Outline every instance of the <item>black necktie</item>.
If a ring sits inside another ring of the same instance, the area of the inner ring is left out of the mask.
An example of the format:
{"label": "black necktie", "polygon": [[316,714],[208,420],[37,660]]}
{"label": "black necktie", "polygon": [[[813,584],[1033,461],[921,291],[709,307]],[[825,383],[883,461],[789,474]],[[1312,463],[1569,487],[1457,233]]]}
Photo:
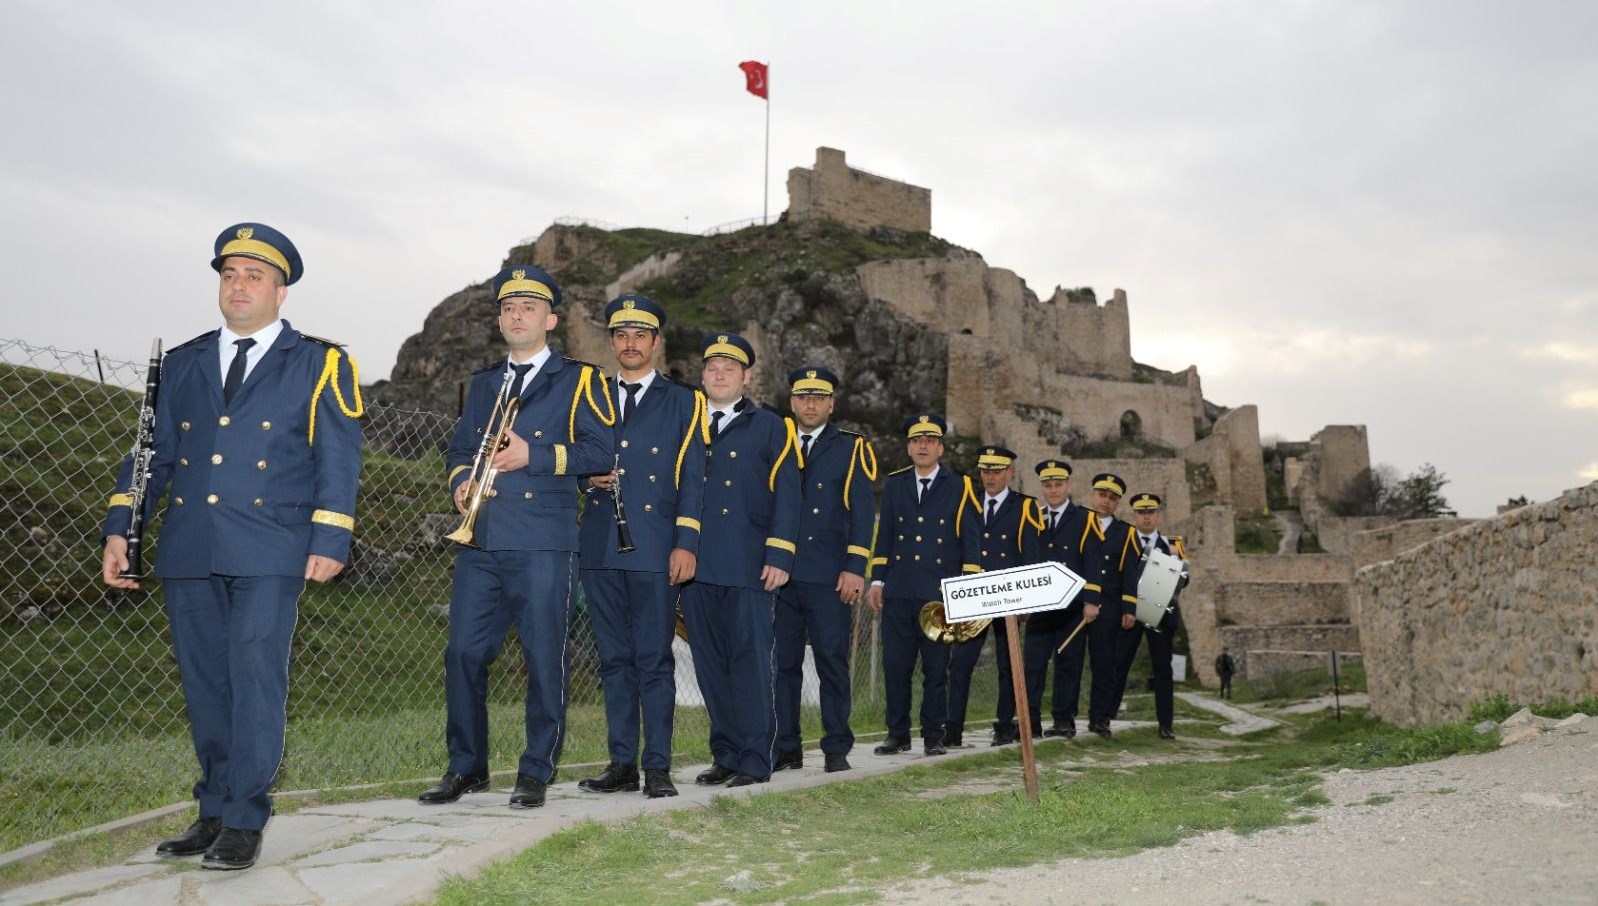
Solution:
{"label": "black necktie", "polygon": [[1048,530],[1051,534],[1056,528],[1059,515],[1058,510],[1050,510],[1048,526]]}
{"label": "black necktie", "polygon": [[712,423],[711,427],[712,439],[719,437],[722,421],[725,415],[724,411],[715,411],[711,413]]}
{"label": "black necktie", "polygon": [[642,382],[634,383],[620,382],[625,394],[622,412],[622,421],[625,422],[632,412],[637,403],[636,395],[638,391],[642,386]]}
{"label": "black necktie", "polygon": [[921,490],[918,496],[918,502],[924,499],[925,496],[929,489],[932,478],[920,478]]}
{"label": "black necktie", "polygon": [[809,434],[805,434],[801,436],[802,445],[801,454],[802,458],[808,458],[810,454],[810,449],[812,440],[812,436]]}
{"label": "black necktie", "polygon": [[514,365],[510,366],[516,371],[516,376],[511,386],[510,395],[510,399],[519,399],[524,388],[525,380],[528,373],[533,367],[532,363],[518,365]]}
{"label": "black necktie", "polygon": [[1151,536],[1147,535],[1142,535],[1140,538],[1141,544],[1144,548],[1148,548],[1152,542]]}
{"label": "black necktie", "polygon": [[234,341],[236,351],[225,378],[224,389],[224,404],[230,404],[240,387],[245,377],[248,350],[255,345],[257,341],[251,338],[245,338]]}
{"label": "black necktie", "polygon": [[987,513],[985,519],[985,524],[991,524],[995,517],[998,500],[989,497]]}

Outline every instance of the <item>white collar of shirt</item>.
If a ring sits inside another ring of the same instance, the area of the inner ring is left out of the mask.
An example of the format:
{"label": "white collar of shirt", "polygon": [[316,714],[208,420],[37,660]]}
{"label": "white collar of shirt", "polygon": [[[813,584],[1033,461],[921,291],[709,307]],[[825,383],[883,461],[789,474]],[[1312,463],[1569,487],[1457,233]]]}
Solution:
{"label": "white collar of shirt", "polygon": [[1103,528],[1107,528],[1111,526],[1115,520],[1115,517],[1111,516],[1106,516],[1100,515],[1098,518]]}
{"label": "white collar of shirt", "polygon": [[1147,546],[1156,546],[1160,537],[1158,530],[1155,531],[1148,533],[1139,532],[1140,542]]}
{"label": "white collar of shirt", "polygon": [[737,409],[738,403],[744,401],[742,396],[739,399],[722,407],[709,406],[708,413],[712,415],[717,412],[723,413],[719,430],[725,430],[726,426],[739,415],[739,410]]}
{"label": "white collar of shirt", "polygon": [[507,370],[517,366],[530,364],[533,366],[524,380],[524,388],[526,385],[525,381],[530,381],[543,367],[547,362],[552,352],[551,348],[547,345],[529,359],[521,362],[516,361],[513,356],[507,355]]}
{"label": "white collar of shirt", "polygon": [[821,425],[809,430],[797,429],[802,444],[805,437],[810,437],[812,445],[825,430],[827,423],[823,422]]}
{"label": "white collar of shirt", "polygon": [[638,384],[639,388],[634,395],[634,400],[641,400],[650,388],[658,373],[652,369],[643,377],[635,381],[626,381],[618,372],[617,381],[618,396],[625,395],[620,386],[623,382]]}
{"label": "white collar of shirt", "polygon": [[[928,481],[935,482],[940,472],[941,466],[935,464],[931,472],[924,476],[917,471],[912,469],[915,478],[918,483],[918,494],[919,492],[919,482],[924,481]],[[926,485],[930,489],[930,484]]]}
{"label": "white collar of shirt", "polygon": [[985,494],[984,509],[988,509],[988,503],[991,501],[993,505],[992,508],[995,509],[1002,506],[1007,497],[1010,492],[1008,488],[1003,488],[999,494],[995,495]]}
{"label": "white collar of shirt", "polygon": [[[245,369],[245,379],[261,360],[282,332],[283,322],[280,318],[247,337],[257,342],[247,351]],[[219,344],[219,359],[222,376],[225,378],[236,352],[235,341],[247,338],[223,326],[220,331]]]}

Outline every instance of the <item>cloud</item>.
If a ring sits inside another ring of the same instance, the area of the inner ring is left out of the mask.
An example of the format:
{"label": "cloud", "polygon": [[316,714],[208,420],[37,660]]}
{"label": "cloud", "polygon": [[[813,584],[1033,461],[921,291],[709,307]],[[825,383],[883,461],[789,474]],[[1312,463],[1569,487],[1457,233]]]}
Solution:
{"label": "cloud", "polygon": [[1530,359],[1549,359],[1569,364],[1598,365],[1598,342],[1586,343],[1554,340],[1540,346],[1523,350],[1522,357]]}
{"label": "cloud", "polygon": [[1582,410],[1598,410],[1598,387],[1568,386],[1563,391],[1560,404],[1562,408]]}
{"label": "cloud", "polygon": [[1598,481],[1598,460],[1594,460],[1585,468],[1578,470],[1577,475],[1584,480],[1589,481]]}

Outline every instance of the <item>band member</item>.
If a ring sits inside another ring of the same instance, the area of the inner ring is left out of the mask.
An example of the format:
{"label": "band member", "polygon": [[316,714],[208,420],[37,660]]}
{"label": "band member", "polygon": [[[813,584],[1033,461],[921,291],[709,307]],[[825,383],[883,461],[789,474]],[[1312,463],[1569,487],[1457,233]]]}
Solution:
{"label": "band member", "polygon": [[[1041,555],[1040,532],[1042,525],[1035,497],[1008,488],[1014,476],[1015,453],[1003,447],[989,445],[978,450],[978,472],[984,490],[981,498],[982,530],[980,562],[983,572],[1037,563]],[[999,684],[992,745],[1001,745],[1019,740],[1007,631],[999,620],[975,639],[955,643],[950,654],[948,727],[944,744],[951,748],[961,745],[972,674],[989,634],[993,636]]]}
{"label": "band member", "polygon": [[[160,856],[201,855],[205,869],[245,869],[255,862],[272,808],[271,788],[283,751],[289,656],[299,597],[307,581],[327,582],[348,562],[360,465],[362,404],[353,363],[336,343],[300,333],[278,315],[289,290],[304,273],[300,254],[283,233],[260,223],[242,223],[225,229],[215,241],[211,266],[221,274],[218,299],[224,325],[167,352],[155,411],[154,447],[143,506],[147,520],[171,484],[154,572],[161,579],[201,777],[194,787],[199,818],[182,834],[157,845]],[[126,569],[133,480],[131,456],[118,479],[104,526],[103,579],[114,588],[139,588],[138,580],[119,577]]]}
{"label": "band member", "polygon": [[682,591],[682,605],[698,683],[708,711],[713,765],[695,779],[698,784],[739,786],[768,781],[772,768],[776,731],[773,660],[776,590],[788,582],[793,569],[800,521],[800,453],[792,422],[744,397],[756,361],[753,347],[736,333],[707,336],[702,345],[704,391],[707,397],[711,438],[706,463],[701,550],[716,552],[700,562],[695,580]]}
{"label": "band member", "polygon": [[826,772],[850,770],[847,756],[853,746],[849,661],[855,605],[861,602],[876,512],[872,483],[877,475],[877,459],[867,437],[837,428],[831,421],[840,381],[832,371],[811,364],[789,374],[790,406],[799,436],[803,498],[793,577],[779,592],[776,613],[777,672],[776,683],[778,726],[776,770],[802,767],[800,708],[805,643],[808,636],[819,681],[823,731],[821,744]]}
{"label": "band member", "polygon": [[[1172,660],[1174,637],[1181,625],[1178,609],[1174,598],[1171,608],[1161,620],[1156,630],[1150,630],[1134,617],[1128,628],[1123,620],[1123,629],[1117,638],[1117,667],[1116,700],[1118,705],[1124,695],[1128,677],[1142,638],[1147,635],[1154,692],[1159,739],[1173,739],[1174,683]],[[1180,543],[1160,534],[1159,525],[1163,508],[1161,497],[1145,492],[1131,496],[1132,524],[1136,531],[1138,545],[1143,551],[1155,550],[1187,560]],[[1185,587],[1187,578],[1185,573],[1179,581],[1179,587]]]}
{"label": "band member", "polygon": [[[639,790],[640,710],[644,743],[642,758],[644,794],[652,799],[678,795],[670,775],[675,692],[673,642],[678,588],[695,576],[699,540],[704,456],[708,432],[703,395],[657,372],[651,364],[667,317],[661,306],[647,297],[626,294],[610,302],[604,313],[619,368],[612,388],[617,409],[614,437],[618,467],[580,480],[587,496],[580,532],[581,575],[596,638],[606,710],[610,764],[599,776],[579,781],[580,789],[603,793]],[[622,551],[617,515],[623,514],[633,550]]]}
{"label": "band member", "polygon": [[873,752],[879,756],[910,751],[911,679],[919,656],[923,678],[920,718],[924,752],[929,756],[945,754],[944,736],[948,712],[947,679],[950,647],[927,638],[920,629],[919,615],[926,602],[941,601],[941,579],[980,571],[981,514],[970,478],[941,463],[947,422],[941,416],[927,412],[912,418],[905,426],[907,450],[913,465],[889,475],[883,492],[873,564],[873,582],[867,594],[868,606],[881,613],[887,737]]}
{"label": "band member", "polygon": [[[442,780],[419,795],[423,804],[447,803],[488,786],[489,756],[486,698],[489,666],[497,659],[510,626],[517,627],[526,667],[525,744],[509,805],[520,810],[544,805],[547,785],[555,773],[567,700],[567,635],[577,577],[576,475],[608,472],[614,463],[611,427],[615,419],[602,373],[592,365],[567,359],[547,344],[547,334],[557,326],[561,292],[554,278],[536,267],[517,265],[505,267],[493,280],[500,329],[509,354],[472,374],[462,414],[447,452],[448,479],[457,510],[477,513],[470,540],[458,549],[451,591],[448,640],[444,653],[449,763]],[[520,404],[500,449],[484,449],[485,434],[491,440],[499,427],[495,412],[512,401]],[[490,468],[494,470],[492,488],[484,492]]]}
{"label": "band member", "polygon": [[1070,500],[1071,465],[1066,461],[1049,459],[1036,464],[1035,471],[1040,479],[1043,499],[1041,545],[1041,559],[1059,562],[1088,583],[1065,608],[1029,614],[1023,650],[1030,716],[1035,735],[1041,731],[1041,706],[1051,661],[1054,666],[1053,725],[1041,735],[1073,738],[1076,734],[1075,716],[1078,708],[1087,629],[1077,634],[1063,652],[1056,652],[1082,621],[1095,622],[1100,612],[1097,562],[1090,564],[1083,558],[1091,532],[1091,511]]}
{"label": "band member", "polygon": [[1115,519],[1114,513],[1126,488],[1123,478],[1110,473],[1095,475],[1089,494],[1090,507],[1094,510],[1083,556],[1087,569],[1097,564],[1099,589],[1096,594],[1101,605],[1107,609],[1112,618],[1097,621],[1085,632],[1093,673],[1089,710],[1089,730],[1105,738],[1111,735],[1111,722],[1118,709],[1116,653],[1120,633],[1135,623],[1136,601],[1136,582],[1141,556],[1136,533],[1129,523]]}

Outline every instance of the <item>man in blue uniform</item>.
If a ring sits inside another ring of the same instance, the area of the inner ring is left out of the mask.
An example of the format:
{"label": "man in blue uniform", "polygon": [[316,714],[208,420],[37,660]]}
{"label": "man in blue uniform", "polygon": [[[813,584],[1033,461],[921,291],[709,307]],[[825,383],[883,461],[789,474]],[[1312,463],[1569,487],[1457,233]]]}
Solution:
{"label": "man in blue uniform", "polygon": [[[354,364],[335,343],[302,334],[278,317],[288,290],[303,274],[302,258],[287,237],[263,223],[241,223],[225,229],[215,242],[212,266],[220,275],[219,304],[225,325],[170,350],[164,360],[154,428],[154,449],[144,505],[147,518],[170,483],[171,494],[153,571],[162,581],[201,777],[194,787],[200,816],[184,833],[156,847],[165,857],[204,854],[203,868],[244,869],[255,863],[272,806],[269,793],[283,750],[290,642],[305,581],[326,582],[339,573],[349,558],[360,463],[362,406]],[[124,462],[104,525],[103,578],[111,587],[138,588],[138,582],[118,575],[127,568],[127,535],[132,514],[132,458]]]}
{"label": "man in blue uniform", "polygon": [[948,711],[947,680],[950,646],[928,639],[920,629],[919,616],[925,603],[941,600],[941,579],[980,571],[981,515],[970,478],[941,463],[947,424],[941,415],[925,413],[912,417],[905,427],[907,450],[913,465],[889,475],[883,492],[873,564],[873,583],[867,594],[868,605],[882,614],[882,628],[887,738],[873,750],[878,756],[910,751],[910,683],[919,656],[923,678],[920,719],[924,751],[929,756],[945,754],[944,737]]}
{"label": "man in blue uniform", "polygon": [[1089,494],[1089,502],[1093,512],[1083,554],[1086,568],[1098,570],[1098,600],[1112,618],[1097,621],[1086,632],[1093,675],[1090,697],[1088,729],[1104,738],[1112,736],[1110,724],[1118,709],[1116,650],[1121,631],[1135,623],[1137,574],[1140,566],[1141,550],[1131,524],[1113,517],[1126,488],[1125,480],[1111,472],[1095,475]]}
{"label": "man in blue uniform", "polygon": [[704,391],[707,398],[711,439],[707,455],[700,549],[715,553],[700,562],[694,581],[682,590],[682,605],[699,688],[708,710],[713,765],[696,778],[696,784],[739,786],[768,781],[772,768],[776,730],[773,669],[775,591],[788,582],[794,566],[801,499],[798,444],[791,422],[743,396],[755,363],[754,349],[744,338],[731,333],[707,336],[702,345]]}
{"label": "man in blue uniform", "polygon": [[[603,793],[639,790],[640,715],[642,711],[644,793],[651,799],[678,795],[670,773],[675,693],[673,641],[678,588],[695,577],[708,429],[703,395],[657,372],[652,364],[666,320],[664,308],[648,297],[628,294],[611,301],[604,312],[619,368],[611,388],[618,408],[614,436],[617,468],[579,480],[587,495],[580,533],[582,580],[595,633],[606,709],[610,763],[599,776],[579,781],[580,789]],[[624,551],[619,544],[618,509],[626,518],[633,550]]]}
{"label": "man in blue uniform", "polygon": [[[983,489],[980,507],[982,515],[980,562],[983,572],[1037,563],[1040,556],[1039,533],[1042,527],[1035,498],[1009,488],[1014,475],[1015,453],[1001,446],[989,445],[978,450],[978,470]],[[952,748],[963,744],[963,731],[972,676],[988,635],[993,636],[999,685],[992,746],[1019,741],[1007,630],[999,620],[974,639],[953,644],[949,673],[949,714],[945,745]]]}
{"label": "man in blue uniform", "polygon": [[1086,586],[1066,608],[1030,614],[1023,649],[1029,708],[1035,735],[1041,728],[1041,706],[1051,661],[1054,665],[1053,724],[1043,735],[1072,738],[1076,735],[1075,716],[1080,696],[1080,682],[1087,641],[1083,629],[1063,651],[1056,651],[1084,619],[1090,624],[1098,618],[1100,607],[1096,596],[1099,591],[1097,563],[1088,564],[1084,558],[1092,511],[1076,505],[1070,498],[1071,464],[1050,458],[1034,466],[1042,487],[1044,527],[1041,534],[1041,558],[1058,562],[1084,579]]}
{"label": "man in blue uniform", "polygon": [[[457,554],[451,593],[448,640],[444,653],[449,764],[442,781],[420,794],[422,804],[447,803],[488,786],[489,762],[486,697],[489,667],[499,654],[510,625],[517,626],[527,672],[525,743],[510,804],[513,808],[541,807],[556,766],[567,700],[567,635],[577,577],[576,475],[607,472],[614,464],[611,426],[615,420],[602,373],[592,365],[565,358],[547,344],[547,333],[557,325],[561,291],[552,277],[535,267],[515,265],[504,268],[493,280],[500,329],[509,354],[472,374],[463,412],[447,452],[448,479],[457,508],[465,515],[475,494],[478,502],[475,521]],[[520,406],[500,449],[482,451],[484,436],[498,430],[497,405],[513,400]],[[479,495],[490,467],[496,472],[491,489]]]}
{"label": "man in blue uniform", "polygon": [[[1182,623],[1174,598],[1170,608],[1153,631],[1134,618],[1129,621],[1123,616],[1122,630],[1117,639],[1117,668],[1116,697],[1117,707],[1124,694],[1128,677],[1142,639],[1147,634],[1159,739],[1174,740],[1174,677],[1172,664],[1174,636]],[[1131,496],[1132,522],[1140,549],[1144,551],[1155,550],[1186,559],[1180,541],[1163,536],[1159,531],[1163,500],[1156,494],[1144,492]],[[1186,586],[1186,576],[1184,572],[1179,587]]]}
{"label": "man in blue uniform", "polygon": [[779,591],[776,615],[777,670],[776,687],[778,726],[776,770],[803,767],[800,709],[805,642],[808,635],[819,683],[824,735],[820,741],[827,773],[851,769],[847,757],[855,740],[849,723],[852,703],[849,664],[853,606],[861,602],[876,513],[872,484],[877,474],[877,461],[868,439],[857,433],[840,430],[831,421],[840,381],[826,368],[809,364],[789,374],[790,403],[800,442],[803,499],[795,565],[791,581]]}

